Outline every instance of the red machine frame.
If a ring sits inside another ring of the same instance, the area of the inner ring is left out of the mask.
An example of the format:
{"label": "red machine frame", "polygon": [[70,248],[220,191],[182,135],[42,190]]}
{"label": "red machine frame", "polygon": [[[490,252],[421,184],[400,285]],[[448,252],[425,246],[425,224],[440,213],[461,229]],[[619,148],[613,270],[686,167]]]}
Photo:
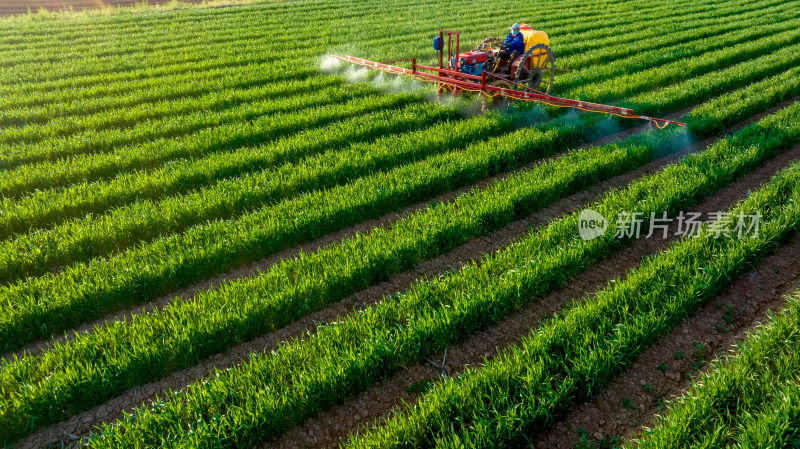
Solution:
{"label": "red machine frame", "polygon": [[[331,57],[344,62],[379,70],[389,73],[413,77],[418,80],[438,83],[438,90],[441,94],[445,88],[449,88],[456,97],[460,91],[478,92],[491,97],[497,95],[522,101],[538,101],[549,105],[561,107],[572,107],[589,112],[613,114],[625,118],[636,118],[650,121],[660,128],[673,124],[685,127],[685,123],[667,119],[636,115],[632,109],[552,96],[529,88],[507,78],[483,70],[481,76],[460,72],[458,56],[455,59],[455,67],[451,69],[444,66],[444,36],[447,35],[447,62],[453,57],[452,48],[455,39],[455,55],[460,55],[460,31],[440,30],[439,37],[442,44],[439,50],[439,67],[417,64],[416,58],[407,58],[382,62],[378,62],[352,56],[328,55]],[[511,89],[492,85],[487,80],[497,78],[508,84],[518,87],[520,89]],[[398,67],[393,63],[411,61],[411,68]]]}

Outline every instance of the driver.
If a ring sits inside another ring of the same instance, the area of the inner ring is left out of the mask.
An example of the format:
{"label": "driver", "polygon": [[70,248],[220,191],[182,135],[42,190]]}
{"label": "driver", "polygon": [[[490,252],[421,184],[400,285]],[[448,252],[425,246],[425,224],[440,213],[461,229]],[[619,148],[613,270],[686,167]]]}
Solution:
{"label": "driver", "polygon": [[510,27],[510,32],[506,38],[497,55],[497,61],[492,71],[497,72],[509,67],[516,57],[525,52],[524,37],[520,31],[521,25],[516,23]]}
{"label": "driver", "polygon": [[[525,51],[524,37],[520,31],[521,27],[520,23],[516,23],[510,27],[510,31],[505,40],[502,48],[507,52],[512,54],[515,52],[519,55]],[[513,57],[509,59],[513,61]]]}

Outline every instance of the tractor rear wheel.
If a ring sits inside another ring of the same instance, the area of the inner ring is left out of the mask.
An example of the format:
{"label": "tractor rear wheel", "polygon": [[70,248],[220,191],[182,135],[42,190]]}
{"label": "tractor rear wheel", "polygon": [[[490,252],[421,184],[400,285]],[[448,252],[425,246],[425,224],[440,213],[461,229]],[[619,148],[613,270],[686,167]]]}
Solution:
{"label": "tractor rear wheel", "polygon": [[524,87],[548,94],[552,88],[555,74],[555,59],[549,46],[542,44],[536,44],[529,49],[521,58],[517,71],[515,81]]}

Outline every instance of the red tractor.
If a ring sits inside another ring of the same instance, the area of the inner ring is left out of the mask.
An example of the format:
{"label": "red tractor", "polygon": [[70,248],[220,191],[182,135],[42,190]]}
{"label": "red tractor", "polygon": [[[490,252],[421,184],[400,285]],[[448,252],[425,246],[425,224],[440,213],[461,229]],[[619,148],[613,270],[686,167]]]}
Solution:
{"label": "red tractor", "polygon": [[[482,94],[485,98],[540,102],[551,106],[573,108],[588,112],[611,114],[621,117],[647,120],[662,128],[670,124],[685,126],[682,122],[639,115],[629,108],[601,104],[575,99],[562,98],[550,95],[556,73],[569,72],[555,67],[555,56],[550,48],[548,34],[521,23],[520,28],[524,41],[524,53],[509,52],[502,48],[503,41],[498,38],[487,38],[470,52],[460,53],[460,32],[441,29],[434,41],[434,48],[438,53],[438,66],[419,64],[416,57],[380,62],[353,56],[327,55],[335,60],[426,82],[436,83],[438,94],[447,90],[457,96],[463,93]],[[397,65],[402,62],[410,68]]]}
{"label": "red tractor", "polygon": [[[549,94],[553,85],[555,74],[568,72],[568,70],[556,68],[554,55],[549,45],[549,37],[545,32],[533,29],[530,25],[522,23],[520,29],[525,45],[525,52],[520,54],[510,53],[503,50],[503,40],[496,37],[488,38],[470,52],[462,53],[452,57],[449,62],[450,69],[456,69],[460,72],[480,76],[484,70],[496,76],[491,76],[488,81],[490,85],[512,89],[525,88]],[[443,50],[443,38],[446,33],[449,41],[453,38],[447,31],[434,41],[434,49]]]}

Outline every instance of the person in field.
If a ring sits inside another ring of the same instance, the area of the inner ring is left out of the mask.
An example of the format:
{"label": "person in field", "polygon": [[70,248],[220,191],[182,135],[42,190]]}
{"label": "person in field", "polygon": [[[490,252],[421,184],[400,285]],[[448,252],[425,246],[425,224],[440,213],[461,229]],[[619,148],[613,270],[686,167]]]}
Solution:
{"label": "person in field", "polygon": [[496,71],[501,68],[509,67],[517,57],[525,51],[524,37],[520,31],[521,27],[520,23],[516,23],[510,27],[510,32],[505,39],[504,42],[497,55],[498,59],[493,71]]}
{"label": "person in field", "polygon": [[[504,42],[503,47],[509,54],[513,54],[516,52],[517,55],[522,54],[525,50],[524,37],[520,31],[521,27],[520,23],[516,23],[510,28],[510,32],[507,36]],[[508,58],[512,61],[513,61],[513,58]]]}

